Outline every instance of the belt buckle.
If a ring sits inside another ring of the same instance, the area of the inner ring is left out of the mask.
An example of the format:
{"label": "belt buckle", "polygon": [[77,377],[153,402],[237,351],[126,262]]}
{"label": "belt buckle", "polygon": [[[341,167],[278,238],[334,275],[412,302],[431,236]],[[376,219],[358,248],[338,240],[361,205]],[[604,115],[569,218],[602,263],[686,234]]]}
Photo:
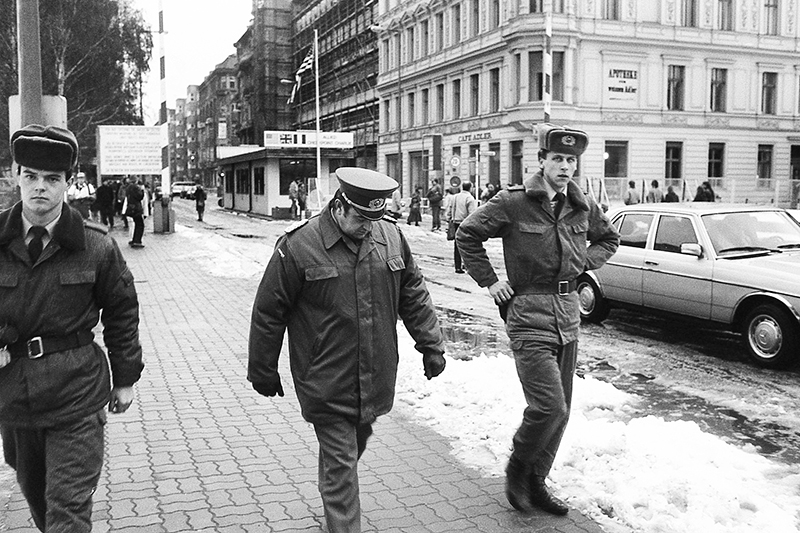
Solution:
{"label": "belt buckle", "polygon": [[[28,357],[30,359],[38,359],[44,355],[41,335],[30,339],[26,342]],[[34,344],[38,345],[38,350],[34,351],[32,348]]]}
{"label": "belt buckle", "polygon": [[569,292],[569,281],[559,281],[558,284],[558,294],[564,296],[562,295],[567,295]]}

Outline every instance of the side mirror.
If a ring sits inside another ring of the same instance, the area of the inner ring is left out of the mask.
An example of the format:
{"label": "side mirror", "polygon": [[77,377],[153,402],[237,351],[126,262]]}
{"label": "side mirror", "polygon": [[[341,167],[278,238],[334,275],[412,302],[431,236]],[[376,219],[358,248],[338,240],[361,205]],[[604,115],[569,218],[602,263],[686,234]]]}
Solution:
{"label": "side mirror", "polygon": [[681,246],[680,253],[683,254],[695,256],[699,258],[703,257],[703,250],[701,245],[694,243],[682,243]]}

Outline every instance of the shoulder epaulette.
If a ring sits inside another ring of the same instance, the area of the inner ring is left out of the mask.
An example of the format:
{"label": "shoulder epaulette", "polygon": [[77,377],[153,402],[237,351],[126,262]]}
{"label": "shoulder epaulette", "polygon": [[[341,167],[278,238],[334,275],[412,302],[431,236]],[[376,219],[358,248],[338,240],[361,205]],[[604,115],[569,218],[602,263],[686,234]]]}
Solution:
{"label": "shoulder epaulette", "polygon": [[89,220],[84,220],[84,224],[85,228],[91,229],[95,231],[99,232],[103,234],[108,234],[108,227],[103,224],[97,223],[93,221]]}
{"label": "shoulder epaulette", "polygon": [[388,214],[384,214],[382,218],[382,220],[389,222],[396,225],[397,223],[397,219],[392,216]]}
{"label": "shoulder epaulette", "polygon": [[514,185],[507,188],[508,191],[525,191],[525,186],[522,184],[517,184],[519,185]]}
{"label": "shoulder epaulette", "polygon": [[286,234],[290,234],[302,227],[309,222],[309,219],[304,219],[295,222],[289,226],[284,230]]}

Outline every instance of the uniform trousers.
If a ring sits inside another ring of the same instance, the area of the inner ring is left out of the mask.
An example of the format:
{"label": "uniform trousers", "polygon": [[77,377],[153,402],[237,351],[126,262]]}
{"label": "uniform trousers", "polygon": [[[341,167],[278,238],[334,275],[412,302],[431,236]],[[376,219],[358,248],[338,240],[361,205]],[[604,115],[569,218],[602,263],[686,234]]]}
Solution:
{"label": "uniform trousers", "polygon": [[91,531],[92,497],[98,483],[103,463],[105,412],[102,410],[68,425],[45,428],[24,428],[0,425],[5,460],[16,472],[17,480],[29,506],[34,522],[40,531],[48,533],[82,533]]}
{"label": "uniform trousers", "polygon": [[357,464],[366,447],[367,441],[373,432],[371,424],[355,424],[343,418],[339,418],[324,424],[313,424],[320,447],[319,456],[319,490],[322,498],[327,526],[330,533],[361,533],[361,517]]}
{"label": "uniform trousers", "polygon": [[517,370],[527,404],[521,424],[513,438],[514,455],[531,466],[531,473],[536,476],[545,477],[549,474],[569,419],[572,398],[573,380],[577,357],[577,340],[562,346],[551,340],[512,340],[511,345],[514,355]]}

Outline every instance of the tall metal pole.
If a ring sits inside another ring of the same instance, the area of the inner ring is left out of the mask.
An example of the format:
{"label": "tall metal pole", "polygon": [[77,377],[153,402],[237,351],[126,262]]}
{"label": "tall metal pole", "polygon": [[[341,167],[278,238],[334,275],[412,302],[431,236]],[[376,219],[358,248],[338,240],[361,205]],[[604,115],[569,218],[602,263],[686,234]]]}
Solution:
{"label": "tall metal pole", "polygon": [[161,101],[159,117],[162,170],[161,175],[161,184],[162,196],[159,209],[161,226],[155,224],[156,219],[154,216],[154,233],[170,233],[172,228],[170,203],[171,199],[171,183],[169,153],[169,131],[167,97],[166,60],[165,52],[166,46],[163,0],[159,0],[159,37],[160,59],[160,91]]}
{"label": "tall metal pole", "polygon": [[[401,60],[401,47],[402,35],[400,31],[397,31],[397,44],[396,49],[397,71],[397,89],[398,93],[397,100],[397,127],[398,171],[398,182],[401,188],[403,187],[403,163],[402,140],[402,83]],[[411,184],[409,184],[408,191],[409,195],[412,193]]]}
{"label": "tall metal pole", "polygon": [[544,0],[545,31],[545,49],[543,55],[543,64],[544,92],[543,96],[544,112],[544,123],[550,122],[551,107],[552,99],[552,50],[551,46],[552,36],[552,0]]}
{"label": "tall metal pole", "polygon": [[38,0],[17,0],[18,71],[18,85],[21,107],[21,128],[30,124],[41,124],[43,120],[42,99],[41,52],[39,18],[39,5]]}
{"label": "tall metal pole", "polygon": [[[315,27],[314,32],[314,41],[313,45],[315,66],[314,65],[315,77],[315,95],[316,117],[316,148],[317,170],[317,188],[318,204],[321,208],[320,186],[322,178],[321,145],[320,108],[320,98],[319,79],[320,75],[319,66],[319,56],[318,31]],[[305,213],[301,213],[301,219],[305,218]]]}

